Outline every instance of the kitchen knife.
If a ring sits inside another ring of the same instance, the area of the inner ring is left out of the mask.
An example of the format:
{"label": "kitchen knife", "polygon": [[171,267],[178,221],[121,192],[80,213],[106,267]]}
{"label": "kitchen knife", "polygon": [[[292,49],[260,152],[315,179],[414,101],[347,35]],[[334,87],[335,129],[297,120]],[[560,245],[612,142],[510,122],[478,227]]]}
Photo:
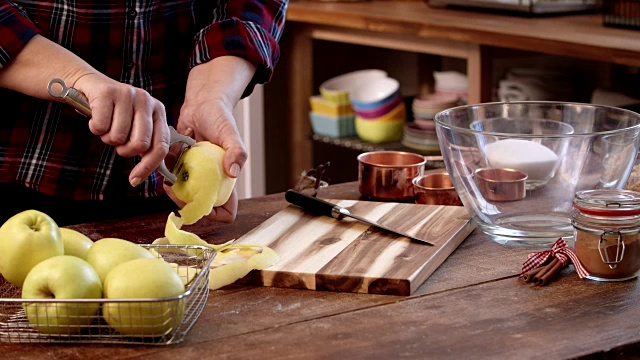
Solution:
{"label": "kitchen knife", "polygon": [[351,214],[347,209],[332,203],[290,189],[285,192],[285,199],[290,203],[316,214],[331,217],[340,220],[345,217],[349,217],[391,233],[408,238],[412,240],[434,246],[434,244],[430,242],[387,227],[374,222],[356,215]]}

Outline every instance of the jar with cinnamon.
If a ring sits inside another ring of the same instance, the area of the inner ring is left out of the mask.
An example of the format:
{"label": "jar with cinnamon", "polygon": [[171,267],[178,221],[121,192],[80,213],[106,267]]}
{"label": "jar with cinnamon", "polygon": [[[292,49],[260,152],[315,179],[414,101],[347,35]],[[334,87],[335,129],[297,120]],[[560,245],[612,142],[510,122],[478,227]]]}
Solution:
{"label": "jar with cinnamon", "polygon": [[573,201],[572,224],[574,228],[575,252],[578,258],[589,274],[587,278],[600,281],[621,281],[635,278],[640,268],[640,192],[625,190],[600,189],[580,191],[576,193]]}

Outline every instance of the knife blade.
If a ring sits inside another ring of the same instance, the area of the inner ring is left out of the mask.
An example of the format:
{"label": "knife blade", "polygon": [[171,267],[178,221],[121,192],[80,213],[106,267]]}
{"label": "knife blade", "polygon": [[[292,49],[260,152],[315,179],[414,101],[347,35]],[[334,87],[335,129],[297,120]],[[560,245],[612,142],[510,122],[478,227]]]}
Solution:
{"label": "knife blade", "polygon": [[331,217],[340,220],[345,217],[349,217],[359,221],[396,235],[406,237],[412,240],[433,246],[434,244],[426,240],[418,238],[400,231],[392,229],[357,215],[351,214],[350,211],[343,207],[305,194],[294,190],[289,189],[285,193],[285,199],[290,203],[316,214]]}

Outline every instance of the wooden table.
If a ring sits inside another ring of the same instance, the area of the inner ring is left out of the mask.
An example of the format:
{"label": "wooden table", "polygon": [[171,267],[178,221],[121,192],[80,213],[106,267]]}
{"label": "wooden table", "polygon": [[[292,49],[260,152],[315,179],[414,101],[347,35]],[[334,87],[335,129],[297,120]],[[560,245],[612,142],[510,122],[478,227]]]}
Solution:
{"label": "wooden table", "polygon": [[[468,83],[468,103],[492,101],[492,61],[498,51],[522,51],[591,60],[609,64],[640,66],[640,31],[608,27],[602,25],[602,14],[580,14],[561,16],[532,17],[475,11],[428,7],[425,1],[366,1],[346,2],[292,1],[287,12],[287,22],[283,44],[283,60],[276,70],[287,78],[287,94],[277,93],[278,99],[287,99],[283,116],[288,118],[289,132],[289,187],[295,184],[301,171],[312,168],[312,152],[311,130],[308,118],[309,106],[308,98],[319,91],[314,86],[314,68],[324,65],[314,63],[313,42],[318,40],[396,50],[465,60]],[[433,69],[424,65],[424,72],[417,74],[419,78],[428,77]],[[607,78],[607,72],[604,68],[592,77]]]}
{"label": "wooden table", "polygon": [[[210,293],[206,307],[183,343],[170,346],[145,346],[0,344],[0,359],[23,359],[226,359],[339,358],[413,358],[492,359],[618,358],[640,356],[640,287],[637,280],[617,283],[601,283],[579,279],[575,273],[567,269],[547,286],[533,287],[518,281],[519,268],[530,251],[498,245],[476,230],[411,297],[343,293],[233,285]],[[238,219],[231,225],[197,225],[192,230],[209,242],[218,243],[241,236],[286,206],[282,193],[240,201]],[[122,220],[79,225],[74,227],[94,238],[117,237],[145,244],[162,235],[167,214],[157,214]],[[321,193],[322,197],[338,199],[359,199],[356,183],[331,185]]]}

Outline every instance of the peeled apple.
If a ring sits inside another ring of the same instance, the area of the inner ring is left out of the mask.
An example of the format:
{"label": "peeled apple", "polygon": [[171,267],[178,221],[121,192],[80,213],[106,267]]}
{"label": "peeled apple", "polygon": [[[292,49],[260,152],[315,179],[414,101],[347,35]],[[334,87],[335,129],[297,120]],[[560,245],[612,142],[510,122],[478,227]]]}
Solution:
{"label": "peeled apple", "polygon": [[176,197],[187,204],[179,212],[185,224],[192,224],[211,212],[214,207],[220,206],[227,202],[234,188],[236,179],[226,175],[223,166],[224,149],[207,141],[201,141],[189,148],[183,153],[175,167],[177,179],[171,188]]}
{"label": "peeled apple", "polygon": [[[183,225],[189,225],[194,223],[211,212],[214,207],[220,206],[227,202],[234,188],[236,179],[226,176],[223,166],[224,149],[209,142],[203,141],[196,144],[184,152],[175,168],[177,180],[171,189],[177,198],[185,202],[185,206],[179,211],[180,217],[173,213],[169,214],[165,228],[165,237],[157,239],[153,244],[169,244],[196,245],[215,249],[217,253],[212,263],[211,268],[209,288],[213,290],[232,283],[248,274],[252,270],[262,270],[274,264],[280,259],[276,252],[266,246],[250,244],[232,244],[233,240],[219,245],[212,245],[201,239],[198,235],[181,229]],[[174,268],[180,273],[184,269],[174,264]],[[188,255],[197,255],[197,251],[189,250]],[[187,277],[183,277],[185,282],[191,281]]]}

